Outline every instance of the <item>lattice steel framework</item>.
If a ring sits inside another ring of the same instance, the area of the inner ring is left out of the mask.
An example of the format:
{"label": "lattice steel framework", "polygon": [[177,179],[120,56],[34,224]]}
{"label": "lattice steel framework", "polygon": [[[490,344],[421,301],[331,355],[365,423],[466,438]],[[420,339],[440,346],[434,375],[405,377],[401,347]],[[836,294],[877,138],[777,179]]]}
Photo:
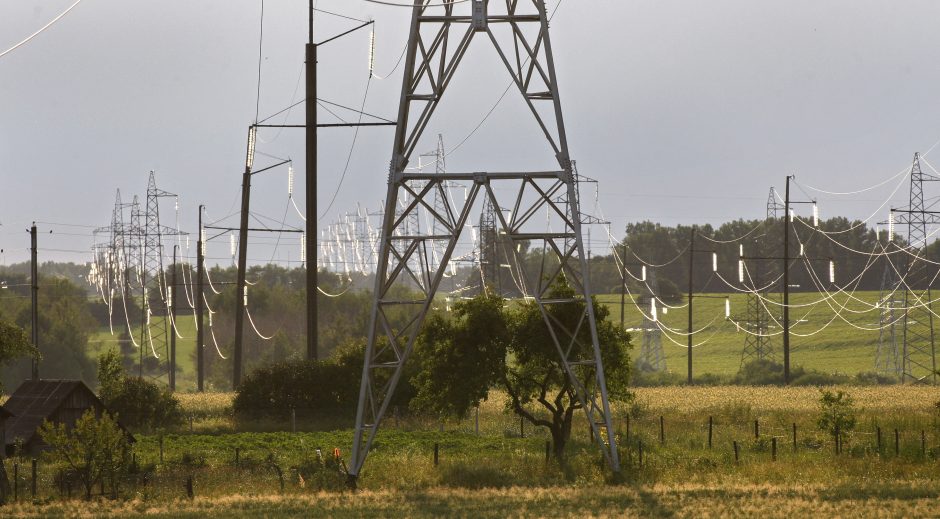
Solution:
{"label": "lattice steel framework", "polygon": [[[658,324],[651,318],[652,307],[649,312],[644,313],[642,325],[642,343],[638,363],[643,369],[654,371],[667,371],[666,360],[662,347],[661,336],[662,332]],[[649,269],[647,282],[648,292],[645,304],[650,305],[657,304],[659,300],[659,287],[655,269]]]}
{"label": "lattice steel framework", "polygon": [[898,316],[903,314],[903,300],[897,299],[897,292],[899,284],[896,268],[886,256],[878,304],[880,310],[879,315],[879,339],[875,361],[875,369],[878,374],[897,377],[900,381],[902,374],[902,365],[901,350],[899,346],[897,329],[899,320]]}
{"label": "lattice steel framework", "polygon": [[[616,472],[620,467],[597,336],[594,310],[590,297],[590,282],[581,234],[581,221],[559,96],[544,0],[489,2],[479,0],[458,4],[415,0],[391,162],[374,296],[349,472],[351,483],[355,484],[445,271],[478,197],[498,207],[512,208],[506,213],[495,211],[500,228],[513,243],[527,241],[541,245],[543,251],[541,272],[526,285],[532,288],[531,297],[538,306],[566,371],[605,459]],[[406,169],[425,130],[472,41],[478,35],[491,42],[551,148],[559,169],[540,171],[442,173],[411,172]],[[421,207],[439,223],[439,233],[403,233],[404,222]],[[583,309],[574,330],[562,325],[549,310],[569,305]],[[445,195],[445,181],[472,181],[465,200],[451,200]],[[575,291],[575,297],[548,299],[549,287],[563,278]],[[411,283],[419,288],[419,296],[402,298],[396,287]],[[443,256],[432,263],[430,250],[440,245]],[[443,212],[434,208],[435,193],[444,201]],[[403,211],[392,210],[408,199]],[[587,333],[591,337],[587,345],[580,338]],[[498,194],[509,195],[502,205]],[[547,212],[551,221],[547,223],[541,215]]]}
{"label": "lattice steel framework", "polygon": [[901,346],[901,366],[902,382],[937,383],[937,370],[930,284],[934,275],[923,257],[928,237],[927,226],[940,223],[940,215],[925,204],[923,182],[939,181],[938,177],[924,173],[921,169],[919,154],[915,153],[911,169],[909,207],[902,209],[891,209],[896,216],[895,223],[908,226],[906,252],[901,254],[903,263],[902,289],[904,314],[903,319],[903,340]]}
{"label": "lattice steel framework", "polygon": [[[758,260],[754,265],[753,285],[754,291],[746,294],[746,316],[742,324],[749,333],[744,333],[744,344],[741,360],[741,367],[752,360],[776,360],[776,354],[773,348],[770,333],[771,324],[774,320],[768,310],[776,307],[769,303],[771,296],[770,288],[776,274],[772,267],[768,267],[762,260]],[[780,201],[775,189],[771,187],[768,196],[766,207],[766,219],[770,222],[775,222],[780,212],[784,210],[784,206]],[[767,256],[773,256],[773,247],[761,236],[755,245],[763,245],[762,255]]]}

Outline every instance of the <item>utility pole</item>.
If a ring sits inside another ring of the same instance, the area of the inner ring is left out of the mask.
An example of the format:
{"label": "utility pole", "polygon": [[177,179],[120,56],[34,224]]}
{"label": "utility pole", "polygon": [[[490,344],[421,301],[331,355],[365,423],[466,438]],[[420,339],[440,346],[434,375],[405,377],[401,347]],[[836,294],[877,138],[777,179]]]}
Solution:
{"label": "utility pole", "polygon": [[695,227],[693,224],[690,234],[689,257],[688,302],[688,315],[687,358],[687,383],[692,386],[693,376],[693,306],[692,302],[693,296],[694,248],[695,234]]}
{"label": "utility pole", "polygon": [[[31,245],[31,338],[33,345],[38,352],[40,346],[39,341],[38,291],[39,290],[38,277],[37,228],[34,221],[30,229]],[[39,380],[39,357],[37,352],[37,356],[33,357],[31,364],[31,376],[32,380]]]}
{"label": "utility pole", "polygon": [[790,332],[789,309],[789,233],[790,217],[790,181],[793,175],[788,175],[786,179],[783,223],[784,229],[783,254],[783,338],[784,383],[788,385],[790,381]]}
{"label": "utility pole", "polygon": [[308,41],[305,48],[306,62],[306,202],[307,228],[305,237],[307,253],[314,255],[314,261],[307,261],[306,268],[307,328],[307,360],[318,360],[318,344],[317,295],[318,267],[315,258],[316,253],[317,223],[318,212],[317,203],[317,114],[316,91],[317,47],[313,40],[313,22],[314,0],[309,1],[309,20]]}
{"label": "utility pole", "polygon": [[170,336],[169,369],[168,380],[170,391],[176,391],[175,377],[176,373],[176,321],[177,289],[177,258],[179,245],[175,244],[173,248],[173,259],[170,283],[168,293],[169,315],[171,323]]}
{"label": "utility pole", "polygon": [[627,274],[626,265],[626,254],[627,248],[625,236],[623,246],[623,253],[621,269],[621,276],[622,280],[621,287],[620,310],[620,326],[621,330],[625,329],[625,306],[626,284],[626,278]]}
{"label": "utility pole", "polygon": [[204,359],[204,285],[204,234],[202,220],[204,205],[199,205],[199,211],[198,222],[199,222],[197,246],[197,275],[195,300],[196,310],[196,345],[197,367],[197,388],[200,392],[204,391],[204,374],[205,370]]}
{"label": "utility pole", "polygon": [[246,271],[247,257],[248,223],[250,200],[250,187],[257,127],[253,125],[249,129],[247,154],[242,186],[240,224],[239,229],[238,254],[235,302],[236,307],[235,320],[233,366],[233,376],[232,389],[237,390],[240,385],[242,373],[243,339],[246,291]]}

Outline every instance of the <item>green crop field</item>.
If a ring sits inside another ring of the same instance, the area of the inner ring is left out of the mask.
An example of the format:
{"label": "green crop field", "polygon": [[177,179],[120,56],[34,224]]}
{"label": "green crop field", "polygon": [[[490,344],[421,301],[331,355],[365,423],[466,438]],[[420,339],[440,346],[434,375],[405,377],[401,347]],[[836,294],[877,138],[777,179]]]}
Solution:
{"label": "green crop field", "polygon": [[[791,364],[828,373],[838,372],[850,375],[874,371],[875,356],[879,340],[879,310],[870,308],[879,298],[878,292],[855,292],[854,299],[842,294],[826,299],[824,293],[791,293],[791,305],[797,305],[791,311]],[[693,369],[696,376],[704,374],[731,375],[739,370],[746,334],[734,323],[745,321],[747,300],[744,294],[730,294],[731,319],[725,319],[725,294],[696,294],[693,299],[693,348]],[[661,341],[668,370],[682,374],[686,372],[688,311],[684,298],[666,313],[660,309],[657,316],[664,328],[671,331],[662,333]],[[624,327],[633,328],[634,356],[642,340],[642,315],[628,295],[625,307]],[[596,298],[610,309],[610,320],[620,323],[620,295],[605,294]],[[782,345],[781,327],[771,321],[769,330],[771,347],[779,363]],[[779,309],[768,303],[771,313],[779,319]],[[780,294],[769,294],[770,299],[781,301]],[[649,314],[649,308],[644,306],[643,311]]]}

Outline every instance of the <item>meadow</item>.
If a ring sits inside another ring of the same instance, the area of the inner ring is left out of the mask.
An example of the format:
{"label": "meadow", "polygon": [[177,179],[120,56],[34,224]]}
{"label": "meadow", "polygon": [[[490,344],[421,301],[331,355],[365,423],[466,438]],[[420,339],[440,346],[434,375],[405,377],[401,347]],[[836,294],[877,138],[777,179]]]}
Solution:
{"label": "meadow", "polygon": [[[54,468],[40,459],[37,499],[29,498],[28,460],[18,460],[20,501],[2,510],[21,517],[151,516],[155,517],[434,516],[500,517],[643,516],[688,517],[827,515],[869,517],[933,517],[940,492],[940,389],[924,386],[838,387],[854,397],[858,427],[844,436],[842,453],[836,454],[832,437],[817,428],[819,388],[741,387],[637,388],[635,401],[614,406],[615,421],[623,462],[621,478],[613,478],[600,459],[582,420],[576,420],[564,465],[545,458],[546,432],[505,413],[503,399],[498,393],[466,420],[439,422],[426,418],[403,416],[386,420],[362,474],[358,493],[347,491],[337,470],[326,469],[303,478],[304,468],[316,463],[318,447],[328,464],[335,448],[346,459],[352,438],[351,422],[328,430],[298,415],[294,433],[291,424],[265,421],[240,422],[231,417],[231,394],[180,394],[191,421],[181,430],[138,434],[135,450],[141,476],[127,486],[120,501],[97,498],[91,503],[67,498],[54,482]],[[188,499],[184,482],[192,477],[195,497]],[[439,450],[439,464],[432,461],[435,444]],[[708,444],[709,417],[712,424],[712,445]],[[881,448],[875,434],[882,430]],[[14,460],[6,461],[10,475]],[[791,436],[796,423],[797,443]]]}

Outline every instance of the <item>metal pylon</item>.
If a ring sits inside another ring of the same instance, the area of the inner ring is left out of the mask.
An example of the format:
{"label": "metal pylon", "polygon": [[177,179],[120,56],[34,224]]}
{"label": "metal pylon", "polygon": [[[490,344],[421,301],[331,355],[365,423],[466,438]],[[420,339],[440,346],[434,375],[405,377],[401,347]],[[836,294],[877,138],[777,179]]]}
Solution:
{"label": "metal pylon", "polygon": [[[651,371],[666,371],[666,360],[663,352],[661,340],[661,330],[657,322],[652,319],[653,311],[651,307],[649,312],[643,315],[642,329],[643,333],[641,350],[638,360],[638,365]],[[655,305],[659,308],[659,287],[655,269],[650,269],[647,283],[648,289],[647,300],[642,302],[651,306]]]}
{"label": "metal pylon", "polygon": [[141,276],[141,289],[145,322],[145,333],[141,338],[141,352],[149,347],[152,356],[159,360],[159,369],[148,374],[152,377],[162,377],[169,374],[169,336],[171,325],[169,317],[169,291],[163,263],[163,236],[176,236],[180,231],[160,225],[160,198],[174,198],[178,195],[158,189],[155,180],[155,175],[152,170],[149,175],[146,201],[145,224],[142,237],[143,245],[143,266]]}
{"label": "metal pylon", "polygon": [[900,381],[902,374],[901,351],[899,347],[897,331],[899,316],[904,310],[895,308],[903,306],[903,301],[897,299],[898,278],[895,268],[886,257],[878,304],[880,310],[879,315],[879,339],[875,361],[875,368],[876,372],[883,375],[897,377]]}
{"label": "metal pylon", "polygon": [[[772,267],[769,268],[759,259],[754,266],[753,286],[754,291],[749,291],[746,296],[746,317],[742,323],[748,333],[744,333],[744,344],[741,360],[741,367],[753,360],[776,360],[770,335],[770,325],[774,320],[769,312],[769,308],[776,308],[769,303],[771,297],[770,288],[776,273]],[[784,211],[784,206],[780,201],[775,189],[771,187],[769,191],[766,207],[766,219],[770,222],[776,222],[780,211]],[[756,248],[765,245],[761,255],[768,257],[773,256],[771,248],[766,240],[757,239],[755,243]]]}
{"label": "metal pylon", "polygon": [[[479,0],[463,3],[415,0],[405,63],[396,132],[391,159],[372,310],[349,471],[351,483],[358,477],[409,357],[415,341],[460,236],[479,196],[496,206],[512,208],[506,213],[496,211],[499,226],[511,243],[531,242],[543,250],[541,271],[528,282],[534,302],[539,306],[564,368],[583,407],[599,447],[612,470],[619,472],[620,468],[598,340],[587,265],[581,233],[581,220],[560,102],[544,0],[508,1],[504,4]],[[558,168],[546,171],[467,172],[426,173],[406,171],[421,137],[471,43],[478,36],[492,44],[547,141]],[[439,234],[399,232],[406,220],[421,207],[440,223]],[[572,331],[558,323],[547,309],[563,305],[584,305],[578,325]],[[443,188],[447,180],[472,182],[465,200],[449,200]],[[550,300],[547,295],[552,285],[563,277],[574,290],[575,296]],[[418,296],[401,297],[399,287],[411,282],[419,291]],[[433,209],[435,192],[445,201],[444,212]],[[440,244],[443,256],[432,263],[430,251]],[[586,327],[590,333],[590,344],[582,344],[578,337]],[[395,210],[403,200],[410,200],[401,213]],[[497,193],[510,195],[502,205]],[[556,202],[558,195],[565,195],[564,203]]]}
{"label": "metal pylon", "polygon": [[908,228],[906,250],[900,254],[903,264],[900,281],[903,299],[903,339],[901,347],[901,366],[902,382],[916,382],[937,383],[937,369],[930,284],[934,274],[923,257],[928,237],[927,226],[940,223],[940,215],[925,204],[923,183],[940,179],[921,170],[919,154],[915,153],[911,170],[909,206],[903,209],[893,209],[896,224],[906,224]]}

